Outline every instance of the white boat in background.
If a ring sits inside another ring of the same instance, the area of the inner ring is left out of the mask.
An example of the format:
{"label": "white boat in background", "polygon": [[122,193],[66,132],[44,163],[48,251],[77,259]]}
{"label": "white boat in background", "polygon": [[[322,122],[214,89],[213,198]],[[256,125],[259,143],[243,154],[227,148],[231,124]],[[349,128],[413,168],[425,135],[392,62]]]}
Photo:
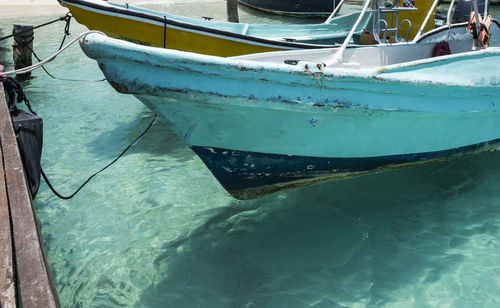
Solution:
{"label": "white boat in background", "polygon": [[[500,145],[500,47],[483,47],[465,27],[449,24],[428,33],[419,32],[412,42],[384,43],[369,47],[349,47],[347,38],[341,48],[275,52],[224,58],[142,46],[94,34],[87,35],[80,45],[88,56],[96,60],[110,83],[117,91],[134,95],[164,120],[177,135],[181,137],[202,160],[227,191],[238,199],[248,199],[280,190],[324,181],[435,161],[483,151],[496,150]],[[447,45],[452,53],[434,57],[435,49]],[[500,29],[494,20],[488,34],[496,35]],[[446,44],[439,41],[446,36]]]}

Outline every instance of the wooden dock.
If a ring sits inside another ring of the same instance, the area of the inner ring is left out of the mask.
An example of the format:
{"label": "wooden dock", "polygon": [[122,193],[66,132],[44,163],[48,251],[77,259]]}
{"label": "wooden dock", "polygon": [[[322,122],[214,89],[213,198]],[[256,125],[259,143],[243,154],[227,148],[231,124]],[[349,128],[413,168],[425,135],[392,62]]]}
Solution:
{"label": "wooden dock", "polygon": [[0,218],[0,308],[17,308],[60,307],[60,304],[51,270],[47,258],[31,197],[27,184],[15,134],[5,98],[3,86],[0,82]]}

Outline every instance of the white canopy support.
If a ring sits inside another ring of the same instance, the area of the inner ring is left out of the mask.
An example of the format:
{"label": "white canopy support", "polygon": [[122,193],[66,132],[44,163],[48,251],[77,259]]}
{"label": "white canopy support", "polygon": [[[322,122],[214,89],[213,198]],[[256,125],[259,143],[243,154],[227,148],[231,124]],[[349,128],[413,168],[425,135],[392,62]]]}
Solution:
{"label": "white canopy support", "polygon": [[[340,9],[342,5],[344,2],[344,0],[341,0],[337,6],[334,9],[330,16],[328,17],[324,23],[328,25],[335,16]],[[334,1],[334,6],[335,4],[335,0]]]}
{"label": "white canopy support", "polygon": [[413,40],[412,39],[412,43],[415,43],[422,35],[425,27],[430,17],[438,4],[439,0],[434,0],[434,1],[424,20],[417,34]]}
{"label": "white canopy support", "polygon": [[332,59],[326,62],[326,66],[337,64],[341,63],[343,59],[343,54],[353,35],[359,24],[363,18],[364,15],[371,1],[372,0],[364,0],[364,5],[360,14],[360,15],[356,21],[348,35],[344,41],[342,45],[336,52],[332,58]]}
{"label": "white canopy support", "polygon": [[451,14],[454,4],[455,0],[453,0],[451,1],[447,14],[446,23],[449,27],[451,24]]}

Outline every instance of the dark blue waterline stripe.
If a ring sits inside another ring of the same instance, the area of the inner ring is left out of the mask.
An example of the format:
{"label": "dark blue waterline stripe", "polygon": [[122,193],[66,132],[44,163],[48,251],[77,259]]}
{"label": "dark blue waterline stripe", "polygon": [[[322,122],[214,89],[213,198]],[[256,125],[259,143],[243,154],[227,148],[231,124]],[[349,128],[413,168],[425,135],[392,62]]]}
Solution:
{"label": "dark blue waterline stripe", "polygon": [[420,163],[460,156],[471,153],[494,149],[493,145],[500,143],[500,138],[490,141],[452,149],[430,152],[358,158],[329,158],[289,155],[259,153],[209,147],[191,146],[192,150],[199,156],[217,179],[229,192],[249,189],[253,189],[271,185],[282,184],[299,180],[316,178],[332,175],[347,175],[351,173],[357,173],[396,167],[402,164]]}

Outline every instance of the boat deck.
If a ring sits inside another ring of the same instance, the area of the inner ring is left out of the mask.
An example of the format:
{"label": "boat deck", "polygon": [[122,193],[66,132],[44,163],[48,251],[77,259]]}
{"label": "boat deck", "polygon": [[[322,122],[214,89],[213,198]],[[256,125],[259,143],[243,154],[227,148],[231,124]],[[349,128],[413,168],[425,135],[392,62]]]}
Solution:
{"label": "boat deck", "polygon": [[27,184],[15,134],[5,98],[3,86],[0,82],[0,213],[0,307],[60,307],[59,301],[52,274],[47,258],[31,197]]}

